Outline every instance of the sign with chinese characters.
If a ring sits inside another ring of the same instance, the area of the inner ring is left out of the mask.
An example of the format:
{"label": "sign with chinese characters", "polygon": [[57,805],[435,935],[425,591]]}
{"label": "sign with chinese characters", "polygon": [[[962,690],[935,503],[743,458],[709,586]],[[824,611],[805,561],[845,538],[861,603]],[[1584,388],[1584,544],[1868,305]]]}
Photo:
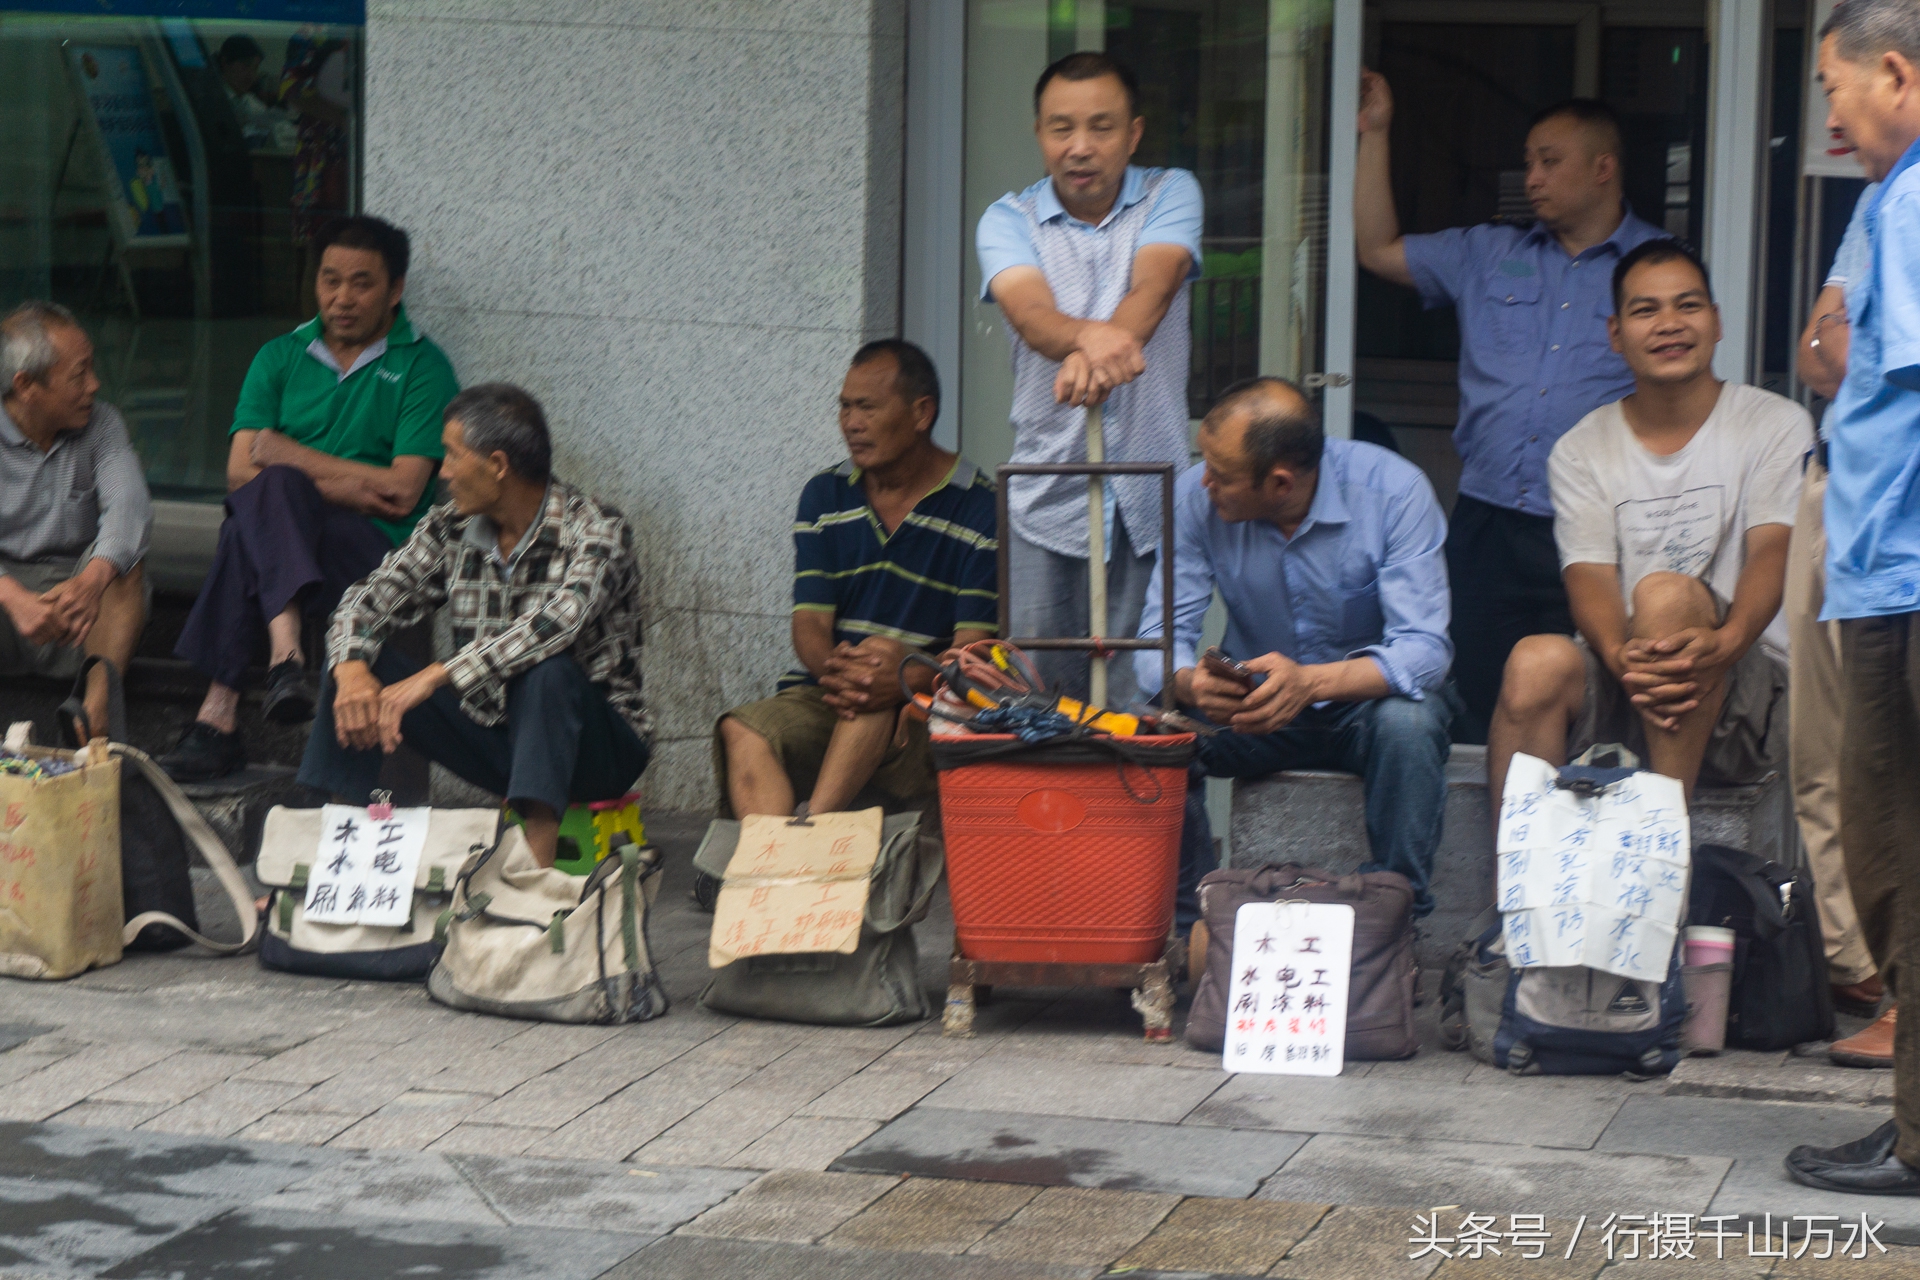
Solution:
{"label": "sign with chinese characters", "polygon": [[820,953],[850,954],[856,949],[865,915],[871,872],[880,851],[884,812],[877,807],[861,811],[820,814],[800,824],[782,816],[750,815],[741,821],[740,837],[717,898],[710,942],[709,967],[720,968],[741,958],[769,954]]}
{"label": "sign with chinese characters", "polygon": [[1335,1076],[1342,1072],[1355,913],[1351,905],[1292,902],[1244,904],[1236,915],[1223,1067],[1226,1071]]}
{"label": "sign with chinese characters", "polygon": [[1516,968],[1580,966],[1639,980],[1658,981],[1666,978],[1685,902],[1690,856],[1690,826],[1681,782],[1642,770],[1592,796],[1555,786],[1555,767],[1534,757],[1516,753],[1507,776],[1499,824],[1496,902],[1503,916],[1508,961]]}
{"label": "sign with chinese characters", "polygon": [[426,807],[395,809],[384,819],[373,817],[366,807],[330,804],[323,807],[321,845],[310,870],[304,906],[307,921],[314,923],[397,927],[410,921],[416,870],[426,839],[431,810]]}

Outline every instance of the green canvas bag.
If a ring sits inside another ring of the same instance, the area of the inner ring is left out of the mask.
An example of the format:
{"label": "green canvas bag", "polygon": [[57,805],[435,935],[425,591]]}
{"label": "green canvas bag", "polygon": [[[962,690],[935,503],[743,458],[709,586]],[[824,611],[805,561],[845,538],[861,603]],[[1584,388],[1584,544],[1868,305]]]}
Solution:
{"label": "green canvas bag", "polygon": [[[924,918],[944,869],[943,852],[937,837],[921,835],[921,813],[907,812],[884,818],[880,850],[870,873],[868,897],[858,943],[851,955],[829,952],[767,955],[744,958],[718,969],[702,995],[702,1003],[715,1011],[751,1017],[825,1025],[878,1027],[927,1018],[932,1007],[920,979],[912,925]],[[723,878],[739,840],[740,822],[722,818],[712,823],[694,859],[695,868],[717,878]]]}

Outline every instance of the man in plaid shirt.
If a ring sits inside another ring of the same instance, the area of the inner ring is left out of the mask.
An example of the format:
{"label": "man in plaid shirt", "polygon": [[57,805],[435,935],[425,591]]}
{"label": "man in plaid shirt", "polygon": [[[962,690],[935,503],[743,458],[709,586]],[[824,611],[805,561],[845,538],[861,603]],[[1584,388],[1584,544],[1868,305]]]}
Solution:
{"label": "man in plaid shirt", "polygon": [[[298,779],[305,784],[363,804],[377,781],[382,757],[403,742],[477,786],[504,796],[522,817],[535,858],[550,867],[556,852],[558,824],[568,803],[614,799],[626,793],[649,759],[652,729],[641,694],[639,576],[630,528],[622,514],[550,474],[550,436],[539,403],[518,387],[492,382],[461,392],[444,410],[444,468],[451,500],[430,510],[404,545],[344,596],[329,629],[326,679]],[[423,667],[383,642],[443,606],[450,616],[454,654]]]}

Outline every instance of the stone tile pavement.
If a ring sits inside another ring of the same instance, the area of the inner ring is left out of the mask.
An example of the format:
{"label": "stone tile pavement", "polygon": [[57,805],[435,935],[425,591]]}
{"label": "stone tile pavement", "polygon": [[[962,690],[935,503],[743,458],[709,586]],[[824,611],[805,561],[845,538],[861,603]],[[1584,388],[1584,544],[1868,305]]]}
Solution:
{"label": "stone tile pavement", "polygon": [[[0,1276],[335,1275],[824,1277],[1283,1276],[1301,1280],[1633,1276],[1801,1276],[1813,1258],[1749,1257],[1744,1235],[1719,1260],[1626,1261],[1630,1229],[1609,1259],[1599,1239],[1607,1215],[1692,1214],[1781,1219],[1799,1214],[1883,1220],[1890,1253],[1825,1266],[1855,1280],[1920,1272],[1920,1205],[1817,1195],[1786,1181],[1778,1160],[1791,1144],[1852,1139],[1885,1118],[1887,1077],[1778,1053],[1689,1060],[1669,1081],[1513,1078],[1440,1049],[1428,1006],[1425,1048],[1407,1063],[1355,1064],[1331,1081],[1224,1075],[1215,1055],[1143,1042],[1124,998],[1106,991],[1001,991],[980,1013],[976,1040],[945,1041],[937,1025],[845,1030],[735,1020],[701,1010],[707,920],[686,901],[693,822],[651,822],[671,868],[649,934],[674,1006],[665,1019],[625,1029],[527,1024],[453,1012],[427,1002],[422,989],[269,975],[251,962],[146,955],[63,984],[0,983]],[[1437,1204],[1449,1235],[1465,1214],[1541,1214],[1558,1242],[1541,1257],[1410,1257],[1415,1214]],[[923,977],[941,989],[951,921],[922,927]],[[1580,1247],[1561,1256],[1584,1214]]]}

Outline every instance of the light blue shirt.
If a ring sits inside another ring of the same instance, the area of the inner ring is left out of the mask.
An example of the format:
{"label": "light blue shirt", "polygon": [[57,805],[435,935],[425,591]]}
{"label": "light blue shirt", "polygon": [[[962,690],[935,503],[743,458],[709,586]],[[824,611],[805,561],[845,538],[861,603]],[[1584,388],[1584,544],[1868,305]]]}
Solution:
{"label": "light blue shirt", "polygon": [[[981,269],[981,301],[992,301],[991,282],[1002,271],[1019,265],[1041,267],[1040,255],[1019,202],[1032,201],[1035,217],[1043,224],[1060,224],[1084,235],[1095,236],[1146,195],[1147,179],[1161,171],[1128,165],[1118,200],[1098,226],[1071,217],[1060,203],[1049,176],[1017,194],[1009,193],[990,205],[977,224],[976,247]],[[1165,188],[1143,227],[1136,245],[1170,243],[1186,249],[1192,258],[1188,279],[1200,276],[1203,197],[1198,181],[1189,170],[1166,169]]]}
{"label": "light blue shirt", "polygon": [[1488,224],[1404,237],[1406,260],[1422,300],[1429,308],[1452,304],[1458,317],[1460,409],[1453,441],[1464,465],[1458,491],[1485,503],[1538,516],[1552,515],[1547,463],[1555,442],[1587,414],[1634,391],[1634,378],[1621,356],[1611,350],[1606,322],[1612,314],[1611,277],[1619,258],[1641,243],[1667,234],[1628,211],[1611,237],[1571,258],[1543,224],[1528,227]]}
{"label": "light blue shirt", "polygon": [[1851,333],[1846,377],[1826,418],[1830,466],[1824,513],[1828,542],[1826,593],[1822,621],[1920,612],[1920,440],[1920,168],[1920,142],[1914,143],[1893,168],[1864,212],[1870,268],[1846,287]]}
{"label": "light blue shirt", "polygon": [[[1365,655],[1376,662],[1394,693],[1416,700],[1443,684],[1451,663],[1449,587],[1444,551],[1447,520],[1424,473],[1400,456],[1368,443],[1328,439],[1308,515],[1290,539],[1268,520],[1228,523],[1218,516],[1201,482],[1205,466],[1195,464],[1177,479],[1175,499],[1175,670],[1194,666],[1205,613],[1217,586],[1229,612],[1222,649],[1241,661],[1276,651],[1302,664],[1330,663]],[[1138,635],[1151,639],[1162,634],[1161,574],[1153,573]],[[1134,659],[1143,696],[1159,689],[1162,669],[1160,654],[1142,650]]]}
{"label": "light blue shirt", "polygon": [[1880,187],[1880,183],[1870,182],[1865,186],[1858,199],[1835,255],[1824,285],[1842,287],[1843,293],[1850,294],[1849,282],[1863,279],[1870,269],[1871,261],[1864,214]]}
{"label": "light blue shirt", "polygon": [[[1114,206],[1097,225],[1074,219],[1061,206],[1050,177],[994,202],[976,229],[985,297],[991,297],[992,280],[1011,267],[1031,266],[1041,270],[1061,314],[1107,321],[1132,287],[1132,267],[1141,246],[1174,243],[1190,255],[1189,276],[1198,275],[1203,211],[1199,184],[1187,170],[1129,167]],[[1113,391],[1103,409],[1103,441],[1108,461],[1184,464],[1190,455],[1187,386],[1191,360],[1188,292],[1180,288],[1143,351],[1147,369],[1137,378]],[[1008,326],[1014,389],[1008,415],[1014,432],[1014,463],[1082,463],[1087,457],[1085,409],[1055,402],[1053,388],[1061,364],[1031,348]],[[1024,478],[1009,483],[1008,516],[1014,532],[1027,542],[1061,556],[1087,557],[1086,481],[1077,477]],[[1106,483],[1107,547],[1115,546],[1114,524],[1123,522],[1136,554],[1155,551],[1161,534],[1158,483],[1151,477],[1123,477]]]}

